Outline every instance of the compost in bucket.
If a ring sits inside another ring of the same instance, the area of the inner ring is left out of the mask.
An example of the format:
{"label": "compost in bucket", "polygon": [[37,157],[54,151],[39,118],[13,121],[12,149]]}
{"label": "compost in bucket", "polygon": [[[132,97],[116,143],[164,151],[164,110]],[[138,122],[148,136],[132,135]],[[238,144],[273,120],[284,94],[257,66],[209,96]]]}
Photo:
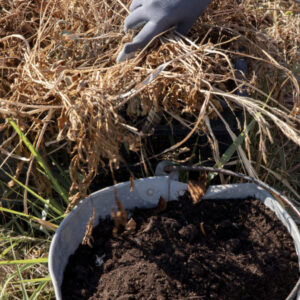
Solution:
{"label": "compost in bucket", "polygon": [[258,200],[249,199],[243,200],[204,200],[194,205],[189,196],[185,195],[178,201],[170,201],[164,211],[156,209],[137,209],[133,211],[132,216],[137,226],[132,232],[122,233],[114,238],[112,232],[114,224],[110,219],[101,220],[99,224],[93,231],[93,248],[81,245],[71,257],[65,270],[62,288],[63,299],[212,299],[281,299],[285,299],[296,283],[299,275],[297,257],[292,239],[286,229],[273,213]]}

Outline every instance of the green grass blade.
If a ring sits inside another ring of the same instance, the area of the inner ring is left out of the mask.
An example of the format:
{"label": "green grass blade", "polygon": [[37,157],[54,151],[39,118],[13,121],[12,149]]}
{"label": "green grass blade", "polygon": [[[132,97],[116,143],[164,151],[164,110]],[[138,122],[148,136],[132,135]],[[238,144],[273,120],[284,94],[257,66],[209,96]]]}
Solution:
{"label": "green grass blade", "polygon": [[3,228],[7,229],[11,229],[15,231],[18,231],[21,235],[25,235],[26,233],[23,229],[21,225],[18,223],[20,223],[20,219],[22,219],[26,222],[27,221],[24,217],[24,219],[21,217],[12,216],[12,220],[11,218],[12,224],[11,222],[10,227],[6,226],[8,224],[4,224],[3,227]]}
{"label": "green grass blade", "polygon": [[25,135],[15,122],[14,122],[12,118],[8,118],[9,121],[11,125],[18,134],[33,156],[35,157],[39,164],[44,170],[47,176],[50,180],[52,182],[53,186],[55,189],[64,200],[67,204],[69,204],[68,199],[68,194],[66,190],[59,184],[57,180],[53,175],[49,168],[47,166],[43,159],[40,155],[36,150],[32,144]]}
{"label": "green grass blade", "polygon": [[48,276],[46,277],[40,278],[28,279],[20,281],[17,281],[11,282],[12,284],[17,283],[30,283],[45,282],[51,281],[51,280],[50,276]]}
{"label": "green grass blade", "polygon": [[[223,168],[226,163],[231,159],[232,155],[236,152],[238,147],[243,143],[246,137],[246,134],[250,132],[253,128],[256,123],[256,119],[252,119],[252,120],[247,126],[233,142],[225,152],[224,152],[219,161],[218,160],[214,166],[214,168]],[[266,109],[265,108],[272,94],[275,87],[275,85],[269,94],[262,109]],[[218,174],[216,173],[209,173],[208,176],[208,182],[209,182]],[[257,112],[257,117],[261,116],[261,112]]]}
{"label": "green grass blade", "polygon": [[[59,226],[50,222],[36,217],[31,215],[28,215],[24,213],[17,211],[9,209],[2,207],[0,207],[0,212],[6,212],[11,214],[21,216],[19,217],[24,217],[29,224],[28,220],[32,220],[43,226],[48,229],[50,228],[51,230],[55,231],[58,227]],[[16,224],[18,224],[17,222]]]}
{"label": "green grass blade", "polygon": [[39,195],[27,186],[15,178],[7,172],[1,168],[0,169],[0,170],[6,174],[6,175],[20,186],[25,189],[31,194],[43,203],[49,205],[50,208],[59,215],[63,214],[64,210],[60,208],[59,204],[54,200],[51,200],[52,203],[50,203],[45,199]]}
{"label": "green grass blade", "polygon": [[[8,285],[15,276],[17,276],[17,271],[16,271],[10,275],[6,280],[3,286],[2,285],[2,289],[0,295],[0,299],[3,299],[4,295],[5,295],[6,289]],[[31,264],[27,265],[26,265],[19,267],[19,269],[21,272],[28,269],[33,265]]]}
{"label": "green grass blade", "polygon": [[60,179],[61,177],[64,181],[66,189],[67,188],[71,188],[69,187],[73,184],[72,183],[69,176],[66,171],[65,172],[62,168],[51,155],[50,158],[55,167],[59,170],[60,174]]}
{"label": "green grass blade", "polygon": [[37,298],[42,290],[44,289],[47,284],[48,281],[44,282],[41,282],[41,283],[32,295],[31,294],[30,300],[34,300],[37,299]]}
{"label": "green grass blade", "polygon": [[64,214],[60,216],[52,219],[50,219],[48,220],[52,223],[57,221],[58,220],[63,219],[69,214]]}
{"label": "green grass blade", "polygon": [[13,240],[17,240],[21,239],[23,243],[25,241],[32,242],[46,242],[49,240],[42,238],[38,238],[27,236],[16,236],[14,237],[1,237],[0,240],[4,242],[7,241]]}
{"label": "green grass blade", "polygon": [[9,252],[22,241],[18,241],[16,242],[15,242],[12,244],[7,248],[0,254],[0,259],[3,257]]}
{"label": "green grass blade", "polygon": [[[29,300],[28,294],[27,293],[26,288],[24,283],[20,283],[23,296],[23,299],[25,300]],[[16,265],[18,275],[22,282],[23,278],[21,274],[20,269],[18,265]]]}
{"label": "green grass blade", "polygon": [[6,212],[11,214],[20,216],[31,219],[35,219],[36,217],[31,216],[21,212],[6,208],[2,207],[0,207],[0,211],[2,212]]}
{"label": "green grass blade", "polygon": [[[31,206],[31,208],[33,212],[35,215],[36,216],[40,218],[43,216],[43,208],[38,205],[32,201],[28,199],[28,202]],[[48,217],[51,218],[56,218],[56,216],[55,214],[54,216],[52,212],[48,212]]]}
{"label": "green grass blade", "polygon": [[[214,166],[214,168],[223,168],[226,163],[230,160],[232,156],[236,151],[239,146],[243,143],[246,137],[246,134],[251,131],[255,124],[256,124],[256,120],[254,118],[249,124],[246,129],[243,130],[240,134],[222,155],[219,161],[218,160]],[[218,174],[216,173],[209,173],[208,176],[208,181],[210,181]]]}
{"label": "green grass blade", "polygon": [[[21,285],[22,295],[23,293],[23,299],[25,300],[29,300],[29,298],[26,290],[25,285],[24,283],[19,284]],[[16,264],[17,272],[18,275],[21,281],[23,281],[23,278],[18,264]],[[16,259],[13,247],[12,250],[13,253],[14,259]]]}
{"label": "green grass blade", "polygon": [[48,263],[48,258],[39,258],[35,259],[28,259],[20,260],[16,260],[0,261],[0,265],[10,265],[27,264],[35,264],[44,263]]}

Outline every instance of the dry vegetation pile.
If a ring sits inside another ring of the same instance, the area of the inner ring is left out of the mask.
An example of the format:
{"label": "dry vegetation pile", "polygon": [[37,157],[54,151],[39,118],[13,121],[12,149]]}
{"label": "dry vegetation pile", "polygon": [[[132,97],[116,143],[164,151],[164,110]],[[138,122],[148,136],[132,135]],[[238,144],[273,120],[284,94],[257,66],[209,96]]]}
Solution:
{"label": "dry vegetation pile", "polygon": [[[300,143],[299,93],[300,39],[299,3],[292,0],[287,1],[243,0],[213,1],[205,13],[194,26],[186,38],[171,32],[163,34],[133,59],[126,63],[116,64],[115,59],[123,44],[132,38],[133,32],[126,35],[122,32],[124,19],[128,14],[129,0],[1,0],[0,6],[0,111],[3,121],[0,128],[4,138],[0,149],[3,156],[12,155],[18,162],[16,176],[31,160],[30,154],[10,125],[9,116],[15,121],[44,157],[56,151],[68,151],[71,156],[70,171],[72,182],[70,198],[75,201],[84,195],[97,172],[98,165],[109,161],[116,165],[122,160],[120,145],[125,143],[131,151],[140,151],[145,134],[135,122],[138,117],[147,117],[150,112],[161,112],[169,121],[175,119],[195,133],[201,128],[210,134],[207,117],[215,118],[222,109],[219,100],[225,100],[232,109],[241,108],[257,120],[259,138],[258,147],[267,162],[266,137],[271,140],[276,125],[276,136],[284,135],[299,147]],[[240,56],[248,60],[248,74],[243,78],[235,75],[232,62]],[[234,86],[246,85],[250,97],[237,97],[228,81],[236,82]],[[253,160],[252,146],[248,143],[244,162]],[[33,170],[32,174],[42,188],[41,180]],[[215,159],[219,155],[215,147]],[[79,178],[78,173],[83,174],[83,179]],[[251,166],[245,170],[251,173]]]}

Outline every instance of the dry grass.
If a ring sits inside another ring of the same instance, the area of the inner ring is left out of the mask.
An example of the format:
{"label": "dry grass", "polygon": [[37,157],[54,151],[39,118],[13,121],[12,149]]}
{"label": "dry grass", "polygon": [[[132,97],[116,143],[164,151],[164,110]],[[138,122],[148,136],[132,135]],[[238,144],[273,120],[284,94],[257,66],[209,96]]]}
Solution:
{"label": "dry grass", "polygon": [[[46,160],[52,152],[62,156],[67,152],[72,159],[69,168],[72,181],[70,202],[75,203],[85,195],[97,172],[99,164],[105,165],[109,162],[116,166],[123,160],[120,149],[121,143],[140,155],[146,167],[147,124],[141,127],[137,120],[152,115],[163,116],[165,123],[179,122],[190,130],[189,135],[181,142],[168,149],[160,149],[160,153],[153,153],[158,158],[172,158],[173,154],[184,151],[184,141],[202,129],[208,136],[215,160],[219,159],[218,143],[210,129],[209,120],[218,117],[221,110],[219,99],[225,100],[234,110],[243,109],[247,114],[247,124],[254,116],[257,121],[256,129],[249,134],[244,145],[238,149],[238,159],[230,161],[252,176],[257,177],[287,194],[292,199],[300,201],[300,160],[299,149],[300,141],[299,92],[300,70],[300,3],[293,0],[243,0],[213,1],[206,12],[195,25],[186,38],[169,32],[161,36],[129,62],[116,65],[115,60],[124,43],[131,39],[132,35],[124,36],[122,31],[123,21],[127,14],[128,0],[0,0],[0,120],[0,129],[4,137],[0,148],[1,166],[5,164],[7,157],[11,157],[17,164],[10,164],[16,177],[26,176],[21,181],[35,186],[40,195],[51,193],[51,187],[45,178],[37,169],[30,153],[11,127],[7,118],[12,117]],[[36,239],[28,244],[25,237],[17,236],[19,243],[15,248],[16,258],[33,258],[47,255],[49,241]],[[232,63],[238,57],[246,57],[249,64],[247,78],[236,78]],[[45,265],[21,271],[24,279],[42,278],[48,274]],[[4,299],[23,299],[19,283],[9,285]],[[11,245],[6,236],[15,237],[13,233],[1,230],[0,235],[0,254]],[[234,94],[234,87],[230,88],[229,81],[235,82],[234,86],[246,85],[249,97],[239,97]],[[7,266],[0,268],[0,291],[4,282],[1,272],[6,272],[6,278],[16,271],[15,267]],[[46,288],[39,299],[53,299],[53,290]],[[36,285],[27,285],[29,296],[35,289]],[[5,255],[5,259],[13,259],[10,251]],[[16,275],[12,280],[19,280]]]}
{"label": "dry grass", "polygon": [[[0,128],[6,138],[0,148],[4,156],[11,155],[18,160],[16,175],[31,161],[30,155],[6,120],[10,116],[15,120],[44,157],[56,151],[68,151],[72,158],[69,169],[72,182],[70,201],[74,204],[85,195],[97,172],[99,164],[105,165],[109,161],[116,165],[123,160],[120,151],[120,144],[127,144],[130,150],[139,152],[143,145],[144,134],[135,124],[136,117],[145,116],[154,110],[168,116],[169,120],[177,119],[191,129],[191,134],[198,131],[200,125],[207,126],[206,117],[214,118],[221,109],[218,99],[224,99],[234,110],[238,107],[257,119],[258,127],[256,145],[248,139],[246,150],[240,149],[239,154],[246,172],[256,175],[253,160],[259,156],[265,168],[260,168],[261,174],[269,174],[273,164],[266,146],[267,141],[292,141],[297,152],[300,143],[299,118],[300,101],[299,96],[300,37],[299,4],[293,0],[285,1],[245,0],[240,4],[235,0],[213,2],[186,38],[173,33],[167,33],[161,36],[129,62],[115,65],[115,58],[125,42],[133,36],[124,36],[122,29],[130,0],[118,0],[1,0],[0,6],[0,112],[5,121]],[[237,79],[231,62],[238,57],[247,57],[249,64],[247,78]],[[238,85],[246,84],[249,97],[237,97],[227,84],[230,79]],[[39,183],[43,180],[31,165],[27,177],[32,176],[39,184],[40,192],[48,187]],[[172,151],[183,143],[169,149],[161,149],[163,154]],[[190,115],[189,120],[183,120],[183,112]],[[214,146],[216,160],[219,156]],[[280,174],[277,169],[272,169],[276,174]],[[126,118],[122,112],[126,107]],[[82,181],[78,174],[84,175]],[[257,148],[261,154],[257,156]]]}
{"label": "dry grass", "polygon": [[[32,237],[28,235],[17,235],[15,232],[7,230],[1,227],[0,232],[0,250],[9,249],[4,257],[1,252],[1,260],[28,259],[46,258],[49,250],[49,239],[39,238]],[[20,278],[17,273],[17,269],[16,265],[4,265],[0,267],[0,300],[19,299],[25,299],[20,288]],[[22,273],[22,277],[24,281],[40,278],[46,278],[49,272],[46,264],[20,264],[19,267]],[[36,299],[54,299],[53,292],[50,282],[47,282],[48,288],[43,291],[43,296]],[[26,283],[26,288],[28,295],[32,295],[40,282],[34,282],[30,284]]]}

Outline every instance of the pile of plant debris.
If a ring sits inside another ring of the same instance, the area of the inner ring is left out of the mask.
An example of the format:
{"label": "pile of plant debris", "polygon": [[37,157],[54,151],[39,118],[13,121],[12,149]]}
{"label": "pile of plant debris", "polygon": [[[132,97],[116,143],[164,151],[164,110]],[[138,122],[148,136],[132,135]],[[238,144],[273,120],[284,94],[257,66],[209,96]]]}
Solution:
{"label": "pile of plant debris", "polygon": [[[222,110],[222,101],[233,110],[240,108],[257,120],[260,148],[266,161],[266,137],[273,141],[269,128],[275,124],[287,138],[300,146],[299,85],[292,69],[300,63],[299,40],[300,36],[299,4],[292,0],[285,1],[245,0],[213,1],[185,38],[171,31],[159,37],[128,62],[116,64],[115,60],[124,43],[132,39],[134,33],[123,34],[123,20],[128,14],[129,0],[8,0],[0,2],[0,105],[2,141],[0,147],[3,157],[13,156],[18,162],[14,171],[16,178],[33,158],[11,125],[11,117],[43,156],[67,150],[71,157],[69,168],[72,181],[70,200],[74,204],[87,193],[88,188],[97,173],[99,164],[105,165],[109,162],[116,166],[123,160],[120,150],[122,144],[130,151],[143,154],[143,140],[151,134],[152,116],[159,114],[167,124],[175,120],[190,130],[188,137],[200,130],[210,136],[215,158],[219,157],[218,148],[209,125],[209,119],[220,117]],[[234,60],[245,57],[248,64],[247,75],[238,77],[233,67]],[[40,189],[47,188],[37,171],[32,169],[32,174]],[[235,90],[242,87],[246,88],[248,96],[237,96]],[[251,161],[251,146],[248,142],[248,155],[242,156],[244,163]],[[168,149],[160,149],[163,154],[180,147],[182,143]],[[248,173],[252,170],[246,167]]]}

